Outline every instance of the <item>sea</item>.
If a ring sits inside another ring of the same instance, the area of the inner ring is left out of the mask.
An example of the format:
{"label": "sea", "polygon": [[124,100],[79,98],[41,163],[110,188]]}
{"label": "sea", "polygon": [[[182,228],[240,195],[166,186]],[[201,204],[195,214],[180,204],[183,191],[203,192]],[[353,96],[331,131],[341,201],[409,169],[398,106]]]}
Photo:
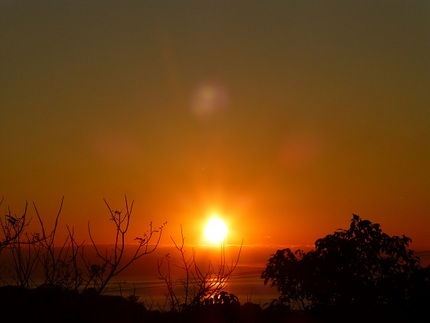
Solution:
{"label": "sea", "polygon": [[[137,300],[144,303],[148,308],[155,309],[164,310],[168,309],[168,299],[167,294],[168,288],[166,284],[163,280],[153,276],[149,277],[125,276],[112,281],[107,287],[104,294],[113,295],[119,295],[123,297],[127,297],[132,296],[137,297]],[[233,273],[227,282],[223,290],[236,296],[239,300],[241,304],[248,302],[258,304],[263,307],[279,296],[275,288],[264,284],[264,280],[261,277],[262,269],[251,268],[247,269],[242,268]],[[178,280],[174,289],[175,295],[183,299],[184,295],[184,289],[179,280]]]}

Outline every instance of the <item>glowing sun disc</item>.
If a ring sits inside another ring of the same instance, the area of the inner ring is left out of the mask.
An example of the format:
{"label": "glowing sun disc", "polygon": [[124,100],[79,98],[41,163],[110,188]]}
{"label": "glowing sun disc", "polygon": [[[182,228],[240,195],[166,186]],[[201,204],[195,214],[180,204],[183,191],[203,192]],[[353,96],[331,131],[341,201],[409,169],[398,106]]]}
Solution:
{"label": "glowing sun disc", "polygon": [[214,243],[219,243],[221,242],[226,238],[228,230],[226,224],[220,219],[215,217],[211,219],[210,219],[205,228],[205,237],[209,242]]}

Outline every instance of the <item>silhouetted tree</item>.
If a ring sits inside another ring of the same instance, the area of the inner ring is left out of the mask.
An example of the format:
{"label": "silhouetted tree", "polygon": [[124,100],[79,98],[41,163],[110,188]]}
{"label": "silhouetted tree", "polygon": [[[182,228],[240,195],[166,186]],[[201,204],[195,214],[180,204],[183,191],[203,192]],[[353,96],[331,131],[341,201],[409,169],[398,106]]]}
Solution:
{"label": "silhouetted tree", "polygon": [[348,230],[339,229],[335,233],[315,241],[315,249],[308,252],[300,250],[293,252],[289,249],[278,250],[268,261],[267,268],[261,273],[265,283],[275,287],[281,294],[277,302],[306,310],[325,311],[329,310],[344,311],[359,311],[356,313],[375,313],[384,310],[405,310],[411,308],[412,292],[424,292],[417,289],[412,282],[412,278],[417,279],[417,274],[422,269],[418,259],[408,247],[411,239],[405,236],[390,236],[382,232],[380,225],[364,220],[354,214]]}

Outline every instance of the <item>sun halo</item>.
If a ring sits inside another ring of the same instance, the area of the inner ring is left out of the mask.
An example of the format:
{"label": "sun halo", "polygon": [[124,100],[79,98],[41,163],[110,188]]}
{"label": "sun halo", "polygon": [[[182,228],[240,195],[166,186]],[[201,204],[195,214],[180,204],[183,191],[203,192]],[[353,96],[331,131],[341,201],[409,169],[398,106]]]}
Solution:
{"label": "sun halo", "polygon": [[207,241],[213,244],[215,244],[220,243],[224,241],[227,235],[228,231],[228,229],[224,221],[218,217],[212,217],[207,223],[205,227],[204,236]]}

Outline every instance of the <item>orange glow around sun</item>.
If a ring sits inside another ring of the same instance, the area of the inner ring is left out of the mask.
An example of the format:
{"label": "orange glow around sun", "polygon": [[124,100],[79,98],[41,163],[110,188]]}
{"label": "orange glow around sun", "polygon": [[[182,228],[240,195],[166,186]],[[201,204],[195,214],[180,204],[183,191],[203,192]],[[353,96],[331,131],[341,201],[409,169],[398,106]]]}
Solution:
{"label": "orange glow around sun", "polygon": [[223,220],[216,216],[212,216],[206,224],[204,234],[206,240],[211,243],[215,244],[223,242],[227,236],[228,230],[227,226]]}

